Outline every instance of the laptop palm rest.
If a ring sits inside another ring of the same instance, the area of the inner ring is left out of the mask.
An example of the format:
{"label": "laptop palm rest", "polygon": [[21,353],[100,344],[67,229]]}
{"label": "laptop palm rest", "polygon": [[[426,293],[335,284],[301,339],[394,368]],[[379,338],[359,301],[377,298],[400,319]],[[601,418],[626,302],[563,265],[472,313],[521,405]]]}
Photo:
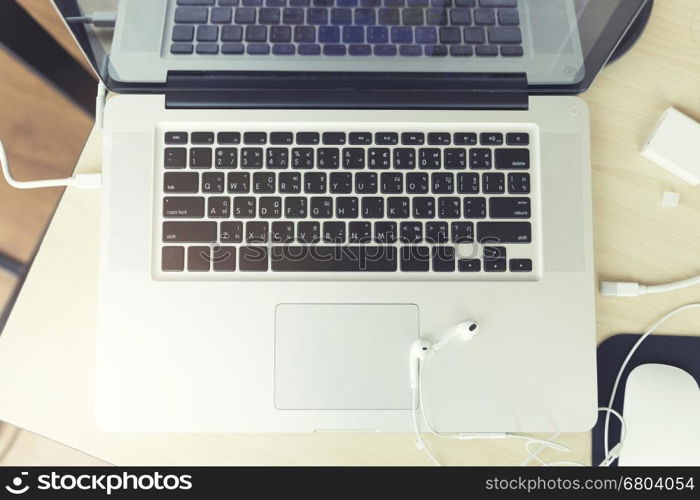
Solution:
{"label": "laptop palm rest", "polygon": [[419,336],[419,324],[418,307],[413,304],[278,304],[275,310],[275,408],[282,410],[394,410],[411,409],[412,395],[410,387],[409,354],[412,345]]}

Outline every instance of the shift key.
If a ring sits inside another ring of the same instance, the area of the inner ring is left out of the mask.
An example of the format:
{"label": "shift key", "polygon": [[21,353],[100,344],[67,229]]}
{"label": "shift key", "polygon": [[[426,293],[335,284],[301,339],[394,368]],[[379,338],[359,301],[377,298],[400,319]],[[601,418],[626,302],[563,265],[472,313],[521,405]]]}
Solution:
{"label": "shift key", "polygon": [[211,243],[217,240],[217,222],[163,222],[163,242],[174,242]]}
{"label": "shift key", "polygon": [[529,243],[532,241],[531,234],[531,224],[528,222],[479,222],[477,225],[477,238],[480,243]]}

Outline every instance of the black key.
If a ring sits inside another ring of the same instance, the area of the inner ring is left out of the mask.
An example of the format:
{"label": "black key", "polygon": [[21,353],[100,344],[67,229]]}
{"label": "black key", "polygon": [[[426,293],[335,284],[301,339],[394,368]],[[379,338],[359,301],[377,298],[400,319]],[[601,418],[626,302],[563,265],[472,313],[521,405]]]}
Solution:
{"label": "black key", "polygon": [[410,199],[407,197],[388,197],[387,200],[387,217],[392,219],[397,218],[408,218],[410,211]]}
{"label": "black key", "polygon": [[258,144],[262,145],[267,143],[267,133],[263,132],[245,132],[243,135],[243,139],[245,144],[252,144],[250,145]]}
{"label": "black key", "polygon": [[237,8],[235,14],[235,24],[251,24],[255,23],[256,15],[256,8],[247,8]]}
{"label": "black key", "polygon": [[475,173],[461,173],[457,175],[457,192],[461,194],[478,194],[480,191],[480,183],[479,174]]}
{"label": "black key", "polygon": [[331,218],[333,214],[333,198],[329,197],[311,197],[311,218]]}
{"label": "black key", "polygon": [[503,194],[505,191],[505,179],[504,174],[500,173],[484,173],[483,176],[483,192],[486,194]]}
{"label": "black key", "polygon": [[451,224],[452,242],[456,244],[463,243],[474,243],[474,227],[473,223],[469,222],[454,222]]}
{"label": "black key", "polygon": [[204,217],[204,197],[165,197],[163,201],[163,218],[200,218]]}
{"label": "black key", "polygon": [[428,144],[433,145],[449,145],[451,142],[450,133],[428,133]]}
{"label": "black key", "polygon": [[320,240],[320,223],[313,221],[302,221],[298,223],[297,232],[297,238],[299,242],[304,243],[318,243]]}
{"label": "black key", "polygon": [[518,44],[522,43],[522,38],[520,28],[516,27],[493,27],[488,29],[488,37],[489,43],[496,44]]}
{"label": "black key", "polygon": [[198,169],[199,168],[210,168],[212,165],[212,150],[209,148],[190,148],[190,168]]}
{"label": "black key", "polygon": [[425,56],[447,56],[448,52],[448,47],[444,45],[435,45],[431,46],[425,46]]}
{"label": "black key", "polygon": [[397,227],[395,222],[378,221],[374,223],[374,241],[378,243],[391,244],[395,243],[397,238]]}
{"label": "black key", "polygon": [[291,165],[293,169],[312,169],[314,165],[314,150],[311,148],[293,148],[292,151],[292,160]]}
{"label": "black key", "polygon": [[506,136],[506,144],[511,145],[529,145],[529,133],[507,133]]}
{"label": "black key", "polygon": [[195,34],[194,26],[184,25],[176,25],[173,30],[172,39],[173,42],[192,42],[194,39],[194,32]]}
{"label": "black key", "polygon": [[[343,8],[335,8],[330,10],[330,23],[334,25],[345,25],[352,24],[352,16],[353,14],[351,9]],[[333,2],[331,1],[329,6],[333,6]]]}
{"label": "black key", "polygon": [[448,226],[447,222],[441,222],[431,221],[426,223],[426,236],[425,240],[429,243],[448,243]]}
{"label": "black key", "polygon": [[217,246],[212,249],[211,260],[213,267],[213,271],[218,272],[232,272],[236,271],[236,259],[237,261],[236,247],[232,246]]}
{"label": "black key", "polygon": [[238,150],[235,148],[217,148],[215,152],[215,164],[216,168],[221,168],[225,169],[236,168],[238,161]]}
{"label": "black key", "polygon": [[529,169],[530,159],[529,154],[529,150],[525,148],[505,148],[501,149],[496,149],[495,156],[495,163],[496,169],[513,169],[522,170]]}
{"label": "black key", "polygon": [[224,221],[220,223],[220,228],[219,241],[222,243],[238,243],[242,242],[243,234],[243,223],[238,221]]}
{"label": "black key", "polygon": [[480,134],[480,141],[481,145],[503,145],[503,134],[499,133],[487,132]]}
{"label": "black key", "polygon": [[455,145],[477,145],[477,137],[476,133],[454,133],[453,140]]}
{"label": "black key", "polygon": [[207,204],[207,216],[210,218],[226,218],[230,217],[230,209],[231,199],[227,197],[209,197]]}
{"label": "black key", "polygon": [[259,17],[258,22],[262,24],[278,24],[280,21],[281,13],[279,8],[260,8],[259,11]]}
{"label": "black key", "polygon": [[422,242],[423,238],[423,230],[421,222],[406,221],[400,224],[400,241],[404,243],[418,243]]}
{"label": "black key", "polygon": [[344,148],[342,151],[342,167],[345,169],[365,169],[365,150],[362,148]]}
{"label": "black key", "polygon": [[502,198],[496,198],[492,197],[489,201],[489,209],[490,217],[494,219],[526,219],[531,217],[531,204],[529,198],[508,197]]}
{"label": "black key", "polygon": [[210,270],[211,264],[211,256],[210,247],[204,246],[192,246],[188,248],[187,255],[187,270],[193,272],[206,272]]}
{"label": "black key", "polygon": [[164,272],[175,272],[184,271],[184,247],[163,247],[161,257],[161,270]]}
{"label": "black key", "polygon": [[322,136],[322,140],[324,145],[344,145],[346,142],[346,136],[344,132],[324,132]]}
{"label": "black key", "polygon": [[438,218],[443,219],[453,219],[460,218],[461,214],[461,202],[460,198],[456,197],[440,197],[438,200]]}
{"label": "black key", "polygon": [[419,168],[424,169],[436,170],[441,168],[441,150],[437,148],[420,148],[419,151]]}
{"label": "black key", "polygon": [[472,46],[458,45],[451,45],[450,48],[450,56],[463,57],[472,56],[474,52]]}
{"label": "black key", "polygon": [[348,241],[355,244],[360,243],[370,243],[372,238],[371,229],[371,222],[366,222],[354,221],[349,223],[348,230]]}
{"label": "black key", "polygon": [[269,169],[284,169],[288,168],[289,164],[289,150],[286,148],[268,148],[266,151],[266,167]]}
{"label": "black key", "polygon": [[255,172],[253,175],[253,193],[265,193],[269,194],[275,192],[275,185],[276,181],[274,173],[264,172]]}
{"label": "black key", "polygon": [[477,272],[481,271],[481,261],[478,259],[460,259],[458,262],[458,268],[459,272]]}
{"label": "black key", "polygon": [[375,9],[373,8],[359,8],[354,10],[354,24],[360,26],[371,25],[375,24],[376,20]]}
{"label": "black key", "polygon": [[368,132],[355,132],[349,134],[349,143],[352,145],[368,145],[372,143],[372,134]]}
{"label": "black key", "polygon": [[375,143],[379,145],[394,145],[398,144],[398,133],[390,132],[377,132],[375,135]]}
{"label": "black key", "polygon": [[326,192],[326,174],[318,172],[308,172],[304,174],[304,192],[314,194],[321,194]]}
{"label": "black key", "polygon": [[361,202],[362,216],[364,218],[370,219],[371,218],[384,218],[384,198],[378,197],[363,197]]}
{"label": "black key", "polygon": [[451,173],[447,173],[442,172],[438,173],[433,173],[431,176],[432,192],[435,194],[450,194],[454,192],[454,175]]}
{"label": "black key", "polygon": [[472,21],[471,16],[471,11],[468,9],[461,8],[451,9],[450,15],[451,25],[470,25]]}
{"label": "black key", "polygon": [[423,145],[425,141],[425,137],[424,133],[418,132],[406,132],[401,134],[401,141],[403,145]]}
{"label": "black key", "polygon": [[273,246],[271,250],[271,263],[273,271],[284,272],[357,272],[361,271],[376,272],[394,272],[397,268],[397,251],[395,247],[389,246]]}
{"label": "black key", "polygon": [[492,160],[492,153],[490,149],[472,148],[469,152],[469,165],[470,169],[481,170],[486,170],[491,168]]}
{"label": "black key", "polygon": [[326,243],[331,243],[340,244],[345,243],[346,235],[345,230],[346,232],[345,222],[324,222],[323,226],[322,237],[322,241]]}
{"label": "black key", "polygon": [[356,193],[361,194],[376,194],[378,190],[377,175],[376,173],[362,172],[358,172],[355,176],[355,189]]}
{"label": "black key", "polygon": [[358,197],[336,197],[336,217],[340,219],[351,218],[358,218]]}
{"label": "black key", "polygon": [[478,241],[484,243],[531,243],[531,224],[528,222],[478,222],[477,229]]}
{"label": "black key", "polygon": [[222,145],[235,144],[239,144],[241,136],[239,132],[221,132],[217,134],[217,142]]}
{"label": "black key", "polygon": [[409,194],[423,194],[428,193],[429,189],[429,182],[428,173],[423,173],[411,172],[406,174],[406,189]]}
{"label": "black key", "polygon": [[481,25],[492,26],[496,24],[496,19],[495,10],[491,9],[476,9],[473,11],[474,23],[477,25]]}
{"label": "black key", "polygon": [[530,194],[530,175],[527,173],[508,173],[508,192],[511,194]]}
{"label": "black key", "polygon": [[486,217],[486,198],[480,197],[464,197],[463,217],[467,219],[482,219]]}
{"label": "black key", "polygon": [[520,22],[519,13],[517,9],[498,9],[498,21],[500,26],[517,26]]}
{"label": "black key", "polygon": [[[294,41],[298,43],[314,43],[316,40],[316,28],[313,26],[294,26]],[[300,144],[318,144],[318,133],[306,133],[302,132],[297,134],[297,142]],[[316,137],[316,142],[303,142],[299,140],[299,135],[312,135]]]}
{"label": "black key", "polygon": [[507,268],[506,250],[505,247],[484,247],[483,251],[484,257],[484,271],[489,272],[505,272]]}
{"label": "black key", "polygon": [[218,54],[219,48],[218,44],[214,43],[199,43],[196,48],[196,52],[199,54],[210,54],[208,55]]}
{"label": "black key", "polygon": [[524,52],[523,47],[518,45],[504,45],[500,47],[501,55],[505,57],[518,57],[523,56]]}
{"label": "black key", "polygon": [[391,161],[391,150],[388,148],[370,148],[368,151],[368,167],[371,169],[389,169]]}
{"label": "black key", "polygon": [[532,259],[510,259],[509,264],[509,270],[512,272],[532,272]]}
{"label": "black key", "polygon": [[444,150],[444,165],[445,169],[450,170],[464,170],[466,167],[466,149],[462,148],[448,148]]}
{"label": "black key", "polygon": [[197,193],[199,190],[199,175],[195,172],[171,173],[169,172],[164,175],[163,191],[167,193]]}
{"label": "black key", "polygon": [[229,7],[221,7],[212,9],[210,19],[210,23],[226,24],[231,23],[232,19],[232,9]]}
{"label": "black key", "polygon": [[186,148],[165,148],[164,155],[164,164],[165,168],[182,168],[186,167],[187,161],[187,152]]}
{"label": "black key", "polygon": [[301,145],[315,145],[319,144],[320,140],[319,134],[315,132],[298,132],[296,135],[296,142]]}
{"label": "black key", "polygon": [[209,11],[207,8],[200,8],[178,7],[175,11],[175,23],[197,24],[206,23],[208,19]]}
{"label": "black key", "polygon": [[250,174],[246,172],[237,172],[233,173],[229,173],[227,179],[227,189],[228,193],[241,194],[248,193],[250,190]]}
{"label": "black key", "polygon": [[432,8],[426,10],[426,24],[431,25],[446,25],[448,20],[447,19],[447,10],[438,8]]}
{"label": "black key", "polygon": [[263,272],[267,271],[269,267],[269,259],[267,247],[261,246],[244,246],[239,248],[239,267],[240,271]]}
{"label": "black key", "polygon": [[517,4],[517,0],[480,0],[480,7],[515,7]]}
{"label": "black key", "polygon": [[463,30],[463,38],[465,44],[484,44],[486,41],[486,37],[484,29],[481,27],[465,27]]}
{"label": "black key", "polygon": [[426,219],[435,217],[435,198],[431,197],[413,197],[413,217],[419,219]]}
{"label": "black key", "polygon": [[283,221],[285,222],[273,222],[271,226],[270,238],[272,242],[277,243],[292,243],[295,239],[294,226],[294,222]]}
{"label": "black key", "polygon": [[335,169],[339,168],[339,158],[340,152],[338,148],[318,148],[317,153],[317,165],[319,169]]}
{"label": "black key", "polygon": [[424,22],[423,9],[417,8],[407,8],[402,10],[402,17],[404,25],[422,25]]}
{"label": "black key", "polygon": [[241,153],[240,166],[244,169],[258,169],[262,168],[263,164],[263,148],[242,148]]}
{"label": "black key", "polygon": [[291,145],[294,141],[294,135],[290,132],[272,132],[270,135],[270,143],[273,145]]}
{"label": "black key", "polygon": [[221,40],[224,42],[238,42],[242,41],[243,32],[243,28],[240,26],[222,26]]}
{"label": "black key", "polygon": [[180,6],[210,6],[214,5],[215,1],[216,0],[177,0],[177,5]]}
{"label": "black key", "polygon": [[197,28],[197,42],[217,42],[218,40],[219,30],[218,26],[202,25]]}
{"label": "black key", "polygon": [[166,132],[164,140],[165,144],[187,144],[188,140],[188,134],[185,132]]}
{"label": "black key", "polygon": [[304,23],[304,10],[301,8],[285,8],[283,11],[282,20],[284,24],[292,24],[296,25]]}
{"label": "black key", "polygon": [[455,5],[458,7],[474,7],[476,4],[476,0],[455,0]]}
{"label": "black key", "polygon": [[404,246],[400,248],[401,260],[401,270],[405,272],[429,272],[431,256],[430,247],[424,246]]}
{"label": "black key", "polygon": [[451,246],[437,246],[432,248],[432,264],[434,272],[454,272],[455,268],[455,249]]}
{"label": "black key", "polygon": [[330,176],[329,187],[329,191],[332,193],[338,193],[347,194],[352,192],[352,174],[343,172],[332,172]]}
{"label": "black key", "polygon": [[499,51],[497,46],[491,45],[481,45],[476,47],[475,52],[477,56],[484,57],[494,57],[498,55]]}
{"label": "black key", "polygon": [[[248,42],[265,42],[267,39],[267,27],[258,25],[251,25],[245,27],[245,40]],[[247,142],[246,140],[246,144],[261,144],[265,142]]]}
{"label": "black key", "polygon": [[203,222],[179,222],[163,222],[163,234],[162,238],[164,243],[172,242],[195,243],[208,243],[215,242],[217,238],[217,223],[212,221]]}
{"label": "black key", "polygon": [[285,201],[284,208],[285,212],[285,217],[290,218],[304,218],[308,216],[307,198],[303,197],[285,197]]}
{"label": "black key", "polygon": [[382,173],[380,178],[381,188],[381,192],[385,194],[399,194],[403,192],[403,175],[399,173],[390,173]]}
{"label": "black key", "polygon": [[447,44],[456,44],[462,42],[461,32],[460,28],[456,27],[441,27],[439,31],[440,37],[440,43]]}
{"label": "black key", "polygon": [[220,172],[207,172],[202,174],[202,192],[207,193],[224,193],[225,178],[224,173]]}
{"label": "black key", "polygon": [[268,240],[268,235],[269,227],[267,222],[256,221],[246,222],[246,226],[245,233],[246,234],[245,241],[248,243],[266,243]]}
{"label": "black key", "polygon": [[236,218],[254,218],[256,215],[256,197],[239,197],[233,197],[233,202],[234,206],[233,215]]}
{"label": "black key", "polygon": [[415,150],[411,148],[395,148],[393,151],[394,155],[394,159],[393,164],[395,169],[414,169],[416,165],[416,157]]}
{"label": "black key", "polygon": [[400,13],[399,9],[391,8],[383,8],[378,10],[378,23],[383,26],[396,25],[400,24]]}

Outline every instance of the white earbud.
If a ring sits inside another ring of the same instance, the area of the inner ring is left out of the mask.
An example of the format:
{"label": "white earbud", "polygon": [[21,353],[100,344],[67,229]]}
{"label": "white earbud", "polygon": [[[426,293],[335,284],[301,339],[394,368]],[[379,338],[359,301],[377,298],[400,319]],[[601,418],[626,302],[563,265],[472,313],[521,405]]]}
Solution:
{"label": "white earbud", "polygon": [[423,338],[419,338],[414,343],[411,349],[410,356],[410,380],[412,389],[416,389],[418,385],[418,381],[419,371],[422,363],[426,358],[432,347],[432,343],[430,340]]}
{"label": "white earbud", "polygon": [[479,326],[477,322],[471,321],[466,321],[456,325],[448,330],[437,343],[433,345],[432,350],[436,352],[452,341],[456,337],[460,336],[464,340],[471,340],[478,332]]}

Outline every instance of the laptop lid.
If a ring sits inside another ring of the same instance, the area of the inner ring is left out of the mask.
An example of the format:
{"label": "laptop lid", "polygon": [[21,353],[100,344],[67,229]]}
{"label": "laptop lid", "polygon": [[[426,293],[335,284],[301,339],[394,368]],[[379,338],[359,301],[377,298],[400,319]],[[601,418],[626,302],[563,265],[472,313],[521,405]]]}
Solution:
{"label": "laptop lid", "polygon": [[527,94],[575,94],[587,90],[645,4],[647,0],[53,0],[57,8],[100,79],[110,90],[121,93],[165,93],[173,107],[280,106],[309,107],[527,107]]}

